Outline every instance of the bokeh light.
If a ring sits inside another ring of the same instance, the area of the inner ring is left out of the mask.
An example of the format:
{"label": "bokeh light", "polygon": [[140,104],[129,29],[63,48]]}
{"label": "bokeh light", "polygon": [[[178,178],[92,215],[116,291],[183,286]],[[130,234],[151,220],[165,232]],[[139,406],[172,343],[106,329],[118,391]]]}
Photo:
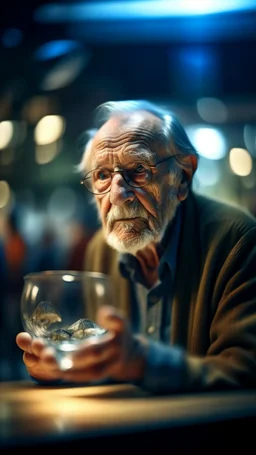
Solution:
{"label": "bokeh light", "polygon": [[1,122],[0,123],[0,149],[3,149],[7,147],[11,142],[13,136],[14,126],[13,128],[13,123],[10,121],[3,121]]}
{"label": "bokeh light", "polygon": [[212,127],[198,126],[191,126],[187,128],[187,133],[191,141],[197,150],[199,154],[206,158],[213,160],[217,160],[221,159],[225,157],[227,152],[226,147],[226,143],[225,138],[222,132],[217,129]]}
{"label": "bokeh light", "polygon": [[0,181],[0,208],[6,207],[10,202],[11,196],[11,192],[9,184],[8,185],[7,181]]}
{"label": "bokeh light", "polygon": [[43,145],[38,145],[37,143],[35,150],[35,160],[37,164],[41,165],[49,163],[58,155],[61,148],[61,145],[59,141],[56,141],[49,144]]}
{"label": "bokeh light", "polygon": [[42,118],[36,125],[34,135],[35,141],[37,145],[43,145],[50,144],[56,141],[64,134],[65,130],[65,121],[63,117],[56,115],[49,115]]}
{"label": "bokeh light", "polygon": [[230,167],[233,173],[239,176],[246,176],[250,175],[251,172],[253,167],[252,159],[250,155],[246,149],[240,148],[232,148],[230,151],[229,155],[229,159]]}
{"label": "bokeh light", "polygon": [[219,99],[215,98],[209,98],[205,97],[207,98],[202,98],[198,99],[197,104],[197,109],[198,113],[202,119],[203,120],[209,123],[222,123],[226,121],[228,117],[228,110],[224,102]]}

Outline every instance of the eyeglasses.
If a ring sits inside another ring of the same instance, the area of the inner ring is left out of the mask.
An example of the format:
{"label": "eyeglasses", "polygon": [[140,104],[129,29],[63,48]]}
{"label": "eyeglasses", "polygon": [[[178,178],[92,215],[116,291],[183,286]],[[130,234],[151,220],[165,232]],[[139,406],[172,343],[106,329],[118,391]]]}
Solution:
{"label": "eyeglasses", "polygon": [[145,187],[151,182],[152,178],[152,170],[157,168],[158,165],[170,159],[182,154],[177,154],[168,157],[160,161],[153,165],[148,164],[142,161],[134,161],[127,164],[123,169],[112,171],[106,168],[99,167],[95,169],[88,172],[85,176],[80,182],[87,190],[93,194],[98,195],[105,194],[109,192],[111,187],[111,183],[113,174],[120,173],[127,184],[135,188]]}

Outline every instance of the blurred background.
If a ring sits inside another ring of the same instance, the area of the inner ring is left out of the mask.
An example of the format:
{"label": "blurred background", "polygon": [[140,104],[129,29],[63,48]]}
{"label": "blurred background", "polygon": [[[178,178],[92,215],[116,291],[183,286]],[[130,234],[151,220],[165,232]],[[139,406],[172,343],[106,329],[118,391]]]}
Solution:
{"label": "blurred background", "polygon": [[84,130],[91,126],[93,111],[99,104],[109,100],[148,99],[174,111],[185,127],[190,138],[200,153],[200,160],[194,183],[194,190],[243,207],[256,216],[256,0],[134,0],[48,1],[14,2],[10,0],[1,2],[0,13],[0,279],[1,380],[14,380],[27,378],[21,360],[22,354],[15,345],[16,332],[21,331],[19,305],[24,273],[52,269],[81,269],[84,252],[89,239],[98,226],[97,215],[87,193],[79,183],[80,176],[74,171],[81,157],[81,138]]}

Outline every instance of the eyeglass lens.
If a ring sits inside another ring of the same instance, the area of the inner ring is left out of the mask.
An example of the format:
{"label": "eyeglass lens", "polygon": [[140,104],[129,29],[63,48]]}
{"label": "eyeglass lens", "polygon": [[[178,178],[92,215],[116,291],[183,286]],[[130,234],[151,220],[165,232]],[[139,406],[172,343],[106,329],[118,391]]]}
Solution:
{"label": "eyeglass lens", "polygon": [[105,168],[99,168],[92,171],[88,173],[84,181],[84,185],[91,191],[95,193],[103,193],[109,191],[113,174],[117,172],[121,174],[126,182],[133,187],[142,187],[148,184],[151,180],[152,173],[150,167],[145,163],[131,163],[126,166],[122,170],[118,171],[111,171]]}

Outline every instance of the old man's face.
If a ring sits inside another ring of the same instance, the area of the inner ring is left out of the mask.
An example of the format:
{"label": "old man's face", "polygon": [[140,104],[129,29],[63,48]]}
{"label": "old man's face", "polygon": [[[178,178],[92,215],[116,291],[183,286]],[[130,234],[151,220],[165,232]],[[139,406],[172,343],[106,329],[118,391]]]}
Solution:
{"label": "old man's face", "polygon": [[[95,195],[97,205],[107,243],[118,251],[134,254],[151,243],[159,241],[168,223],[174,216],[179,203],[177,194],[180,178],[180,172],[172,159],[154,168],[148,168],[150,173],[150,182],[144,186],[144,166],[153,165],[171,154],[163,138],[161,120],[147,112],[142,111],[133,113],[118,115],[107,121],[99,130],[93,140],[89,160],[91,169],[97,169],[97,175],[104,191],[110,189],[107,193]],[[141,180],[142,187],[132,187],[125,181],[123,173],[118,171],[135,167],[139,174],[138,184]],[[115,171],[109,181],[109,187],[105,186],[107,171]]]}

